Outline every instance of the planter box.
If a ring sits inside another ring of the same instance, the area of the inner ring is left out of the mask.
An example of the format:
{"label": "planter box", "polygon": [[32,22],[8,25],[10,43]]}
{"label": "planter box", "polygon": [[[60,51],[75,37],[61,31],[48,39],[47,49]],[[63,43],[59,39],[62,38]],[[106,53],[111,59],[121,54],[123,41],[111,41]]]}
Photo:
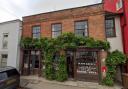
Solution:
{"label": "planter box", "polygon": [[124,89],[128,89],[128,73],[124,73],[122,74],[123,76],[123,83]]}

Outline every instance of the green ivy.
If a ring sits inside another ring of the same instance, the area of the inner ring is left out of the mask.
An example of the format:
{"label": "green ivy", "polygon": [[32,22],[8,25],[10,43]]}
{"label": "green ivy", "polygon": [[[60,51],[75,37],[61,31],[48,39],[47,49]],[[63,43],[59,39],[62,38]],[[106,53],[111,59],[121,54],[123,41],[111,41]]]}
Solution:
{"label": "green ivy", "polygon": [[56,80],[61,81],[67,80],[68,74],[67,76],[67,72],[66,61],[65,56],[60,56],[59,60],[58,69],[56,73]]}
{"label": "green ivy", "polygon": [[53,59],[52,61],[53,57],[51,53],[48,54],[45,54],[45,77],[50,80],[53,80],[55,78],[54,75],[55,77],[54,73],[55,75],[54,71],[55,73],[54,68],[52,62],[53,64]]}
{"label": "green ivy", "polygon": [[85,37],[75,36],[75,34],[71,33],[65,33],[59,36],[60,37],[50,39],[50,38],[33,39],[31,38],[22,38],[21,43],[21,47],[24,48],[29,48],[27,49],[33,48],[38,49],[42,49],[43,57],[44,60],[45,58],[45,76],[46,78],[51,80],[55,79],[59,81],[63,81],[67,79],[67,70],[65,60],[66,62],[66,56],[63,55],[63,57],[61,54],[58,62],[58,69],[59,70],[55,71],[54,66],[53,55],[57,52],[61,51],[62,50],[69,49],[67,48],[75,49],[80,46],[84,46],[90,48],[101,48],[105,50],[108,50],[110,47],[109,42],[105,41],[95,40],[94,39],[89,37]]}
{"label": "green ivy", "polygon": [[106,77],[103,81],[103,85],[104,84],[108,86],[113,86],[114,84],[113,76],[108,72],[107,73]]}
{"label": "green ivy", "polygon": [[22,38],[21,43],[21,47],[24,48],[29,48],[33,47],[37,48],[41,48],[46,51],[52,51],[52,49],[57,50],[62,49],[73,48],[77,48],[79,46],[83,46],[91,48],[101,48],[105,50],[107,50],[111,47],[110,46],[109,42],[105,41],[97,40],[92,39],[94,38],[87,37],[75,36],[75,34],[71,33],[65,33],[56,38],[48,39],[49,38],[34,39],[28,37],[26,38]]}
{"label": "green ivy", "polygon": [[32,38],[28,37],[24,38],[21,39],[21,44],[20,44],[22,48],[30,48],[32,44]]}
{"label": "green ivy", "polygon": [[113,86],[114,84],[114,78],[116,71],[117,65],[122,64],[124,64],[126,61],[126,56],[121,52],[117,50],[115,51],[114,51],[111,53],[109,55],[106,60],[107,69],[107,73],[106,78],[103,79],[103,84],[110,86]]}

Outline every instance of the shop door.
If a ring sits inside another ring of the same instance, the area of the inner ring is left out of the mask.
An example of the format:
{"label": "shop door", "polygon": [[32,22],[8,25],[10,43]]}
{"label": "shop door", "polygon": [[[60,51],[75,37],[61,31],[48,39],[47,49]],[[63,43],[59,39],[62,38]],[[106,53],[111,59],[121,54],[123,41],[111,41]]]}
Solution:
{"label": "shop door", "polygon": [[70,78],[74,78],[74,59],[73,52],[69,51],[67,53],[67,67],[68,77]]}
{"label": "shop door", "polygon": [[31,51],[30,62],[30,75],[38,75],[39,73],[39,62],[40,52],[38,51]]}
{"label": "shop door", "polygon": [[77,80],[85,81],[90,82],[98,82],[99,77],[98,76],[98,66],[97,65],[98,61],[97,52],[89,51],[80,51],[76,53],[76,76]]}
{"label": "shop door", "polygon": [[31,51],[25,50],[24,49],[23,60],[22,73],[22,75],[29,75],[30,74],[29,67],[29,62],[30,54],[29,56],[30,52]]}

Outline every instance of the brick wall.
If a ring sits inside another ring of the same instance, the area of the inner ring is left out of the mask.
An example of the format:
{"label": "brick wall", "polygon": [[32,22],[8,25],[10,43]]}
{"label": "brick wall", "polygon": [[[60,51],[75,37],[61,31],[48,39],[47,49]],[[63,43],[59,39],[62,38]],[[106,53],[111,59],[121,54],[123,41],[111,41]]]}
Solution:
{"label": "brick wall", "polygon": [[32,27],[32,26],[36,25],[40,25],[41,27],[41,36],[44,37],[49,37],[53,36],[51,34],[51,25],[55,23],[61,23],[62,25],[62,32],[74,32],[74,22],[76,21],[83,20],[87,20],[88,22],[88,24],[89,36],[94,38],[97,39],[103,40],[106,39],[105,36],[105,27],[104,18],[105,20],[104,12],[102,4],[96,4],[94,5],[87,6],[81,7],[68,9],[57,11],[44,13],[30,16],[23,17],[23,32],[22,36],[25,37],[31,37],[32,33],[31,31]]}

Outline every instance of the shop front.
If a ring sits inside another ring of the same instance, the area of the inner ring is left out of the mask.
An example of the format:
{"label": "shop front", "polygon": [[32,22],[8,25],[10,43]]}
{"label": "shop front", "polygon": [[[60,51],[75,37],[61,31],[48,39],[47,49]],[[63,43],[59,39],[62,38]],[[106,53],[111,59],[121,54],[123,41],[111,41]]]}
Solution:
{"label": "shop front", "polygon": [[80,47],[75,50],[68,50],[66,51],[67,59],[67,69],[69,78],[71,78],[75,80],[90,82],[100,82],[101,80],[101,66],[100,62],[101,64],[100,57],[100,49],[88,48],[84,47]]}
{"label": "shop front", "polygon": [[21,73],[23,75],[40,75],[41,69],[41,50],[37,49],[22,49],[22,64],[21,68],[22,66]]}
{"label": "shop front", "polygon": [[[100,83],[102,79],[102,75],[103,75],[101,70],[103,65],[102,60],[102,62],[100,61],[106,57],[100,57],[102,56],[101,53],[102,52],[101,49],[92,48],[80,47],[76,48],[78,49],[69,49],[65,50],[66,62],[68,78],[74,80],[84,81],[89,82],[95,82]],[[24,75],[36,75],[41,76],[39,75],[44,74],[42,70],[43,69],[45,69],[45,65],[42,64],[44,64],[43,61],[41,54],[41,50],[35,49],[31,50],[29,49],[25,49],[23,50],[22,51],[22,65],[21,74]]]}

